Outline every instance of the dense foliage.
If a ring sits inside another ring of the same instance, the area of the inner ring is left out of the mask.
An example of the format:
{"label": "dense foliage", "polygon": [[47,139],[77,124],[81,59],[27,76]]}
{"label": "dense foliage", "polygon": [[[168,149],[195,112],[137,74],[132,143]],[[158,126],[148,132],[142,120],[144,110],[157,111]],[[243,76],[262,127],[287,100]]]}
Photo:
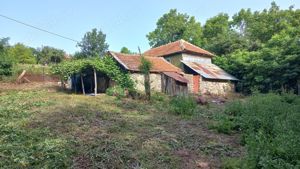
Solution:
{"label": "dense foliage", "polygon": [[0,39],[0,80],[2,76],[8,76],[12,74],[13,60],[9,57],[8,52],[8,40],[10,39],[6,38],[2,38],[4,39]]}
{"label": "dense foliage", "polygon": [[220,114],[218,118],[219,122],[217,126],[215,126],[219,131],[228,133],[233,130],[242,132],[243,141],[247,149],[247,153],[243,163],[241,162],[242,168],[266,168],[291,169],[300,167],[299,159],[300,159],[300,112],[299,114],[300,106],[300,99],[298,96],[291,94],[275,95],[277,94],[260,94],[249,97],[245,102],[237,101],[228,105],[224,113]]}
{"label": "dense foliage", "polygon": [[[177,10],[172,10],[168,13],[164,15],[158,20],[156,29],[147,35],[150,45],[155,46],[162,45],[180,39],[184,39],[188,41],[215,53],[218,56],[214,58],[214,62],[239,79],[239,90],[248,93],[254,90],[259,90],[260,92],[296,90],[300,83],[300,10],[292,7],[285,10],[281,9],[273,2],[270,8],[262,11],[252,11],[249,9],[242,9],[231,18],[225,13],[221,13],[207,20],[203,27],[200,27],[200,23],[196,22],[194,18],[184,14],[177,13]],[[192,29],[193,26],[189,26],[189,22],[194,24],[199,25]],[[197,37],[184,35],[197,34]],[[188,18],[192,18],[193,21],[188,21]]]}
{"label": "dense foliage", "polygon": [[53,67],[52,69],[53,73],[59,75],[63,80],[67,80],[70,76],[77,74],[83,73],[85,71],[89,68],[94,68],[96,71],[104,73],[113,80],[117,82],[121,87],[126,88],[133,88],[133,82],[130,78],[129,75],[121,71],[119,67],[116,64],[114,60],[110,57],[104,57],[101,59],[97,58],[91,59],[80,59],[76,60],[66,61],[54,66]]}
{"label": "dense foliage", "polygon": [[169,108],[170,112],[177,114],[177,115],[188,116],[195,114],[197,109],[197,104],[194,98],[189,96],[176,96],[171,99],[169,103]]}
{"label": "dense foliage", "polygon": [[39,48],[35,51],[36,53],[37,62],[41,64],[59,63],[63,61],[65,59],[65,55],[66,55],[64,51],[60,49],[57,49],[53,47],[47,46],[43,46],[45,47]]}
{"label": "dense foliage", "polygon": [[35,70],[43,70],[44,68],[37,64],[49,64],[58,63],[65,60],[65,52],[62,50],[47,46],[40,48],[35,49],[31,47],[25,46],[24,44],[18,43],[11,46],[9,43],[9,38],[1,38],[0,41],[0,77],[3,81],[3,79],[8,79],[12,80],[16,78],[23,70],[27,70],[28,72],[35,73],[44,73],[44,71],[31,71],[33,67],[38,69]]}
{"label": "dense foliage", "polygon": [[17,43],[17,44],[13,46],[9,49],[9,53],[10,57],[12,57],[17,63],[28,64],[34,64],[36,63],[36,59],[33,54],[32,50],[28,47],[20,43]]}
{"label": "dense foliage", "polygon": [[147,100],[150,100],[151,96],[151,91],[150,72],[152,66],[153,66],[151,62],[143,56],[141,56],[141,63],[139,67],[139,69],[144,76],[144,85],[146,97]]}
{"label": "dense foliage", "polygon": [[166,14],[165,14],[157,21],[156,26],[157,26],[155,30],[147,35],[147,37],[149,41],[150,46],[155,47],[171,42],[181,39],[185,39],[196,45],[201,45],[202,43],[202,28],[200,24],[200,23],[195,20],[195,17],[191,17],[186,14],[179,13],[176,9],[172,9]]}

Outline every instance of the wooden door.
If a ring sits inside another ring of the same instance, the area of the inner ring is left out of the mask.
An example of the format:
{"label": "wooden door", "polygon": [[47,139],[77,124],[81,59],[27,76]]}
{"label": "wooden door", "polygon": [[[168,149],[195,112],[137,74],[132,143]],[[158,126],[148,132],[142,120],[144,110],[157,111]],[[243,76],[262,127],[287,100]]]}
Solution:
{"label": "wooden door", "polygon": [[200,85],[199,82],[200,84],[200,75],[193,75],[193,93],[198,94]]}

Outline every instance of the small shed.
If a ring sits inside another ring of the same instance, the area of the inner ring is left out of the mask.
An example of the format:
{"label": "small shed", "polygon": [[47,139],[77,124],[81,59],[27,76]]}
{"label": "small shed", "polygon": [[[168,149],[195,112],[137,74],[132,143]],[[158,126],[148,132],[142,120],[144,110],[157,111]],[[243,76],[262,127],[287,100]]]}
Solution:
{"label": "small shed", "polygon": [[188,80],[186,79],[181,75],[175,72],[163,72],[161,78],[162,87],[162,92],[172,96],[177,95],[187,95],[188,93]]}

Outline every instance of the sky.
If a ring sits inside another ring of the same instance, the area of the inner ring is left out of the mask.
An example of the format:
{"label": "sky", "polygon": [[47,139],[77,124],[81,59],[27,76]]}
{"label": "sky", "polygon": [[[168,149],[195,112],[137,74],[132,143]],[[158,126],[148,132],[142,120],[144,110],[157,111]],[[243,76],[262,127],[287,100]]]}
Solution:
{"label": "sky", "polygon": [[[24,1],[16,0],[7,0],[0,3],[0,15],[4,15],[37,27],[68,37],[75,40],[80,41],[86,32],[96,28],[106,34],[106,40],[109,45],[109,50],[118,51],[124,46],[128,48],[132,51],[137,51],[139,46],[143,52],[150,48],[146,35],[155,29],[157,20],[171,9],[175,8],[181,13],[187,13],[188,15],[195,16],[197,20],[203,25],[206,20],[222,12],[231,16],[238,12],[241,8],[249,8],[254,11],[269,8],[272,0],[177,0],[119,0],[111,0],[107,1],[101,0],[28,0]],[[80,50],[73,41],[68,40],[39,31],[0,17],[0,38],[6,37],[10,37],[10,44],[14,44],[19,42],[32,47],[50,46],[62,49],[70,54]],[[274,0],[282,9],[286,9],[293,4],[298,10],[300,7],[300,0]]]}

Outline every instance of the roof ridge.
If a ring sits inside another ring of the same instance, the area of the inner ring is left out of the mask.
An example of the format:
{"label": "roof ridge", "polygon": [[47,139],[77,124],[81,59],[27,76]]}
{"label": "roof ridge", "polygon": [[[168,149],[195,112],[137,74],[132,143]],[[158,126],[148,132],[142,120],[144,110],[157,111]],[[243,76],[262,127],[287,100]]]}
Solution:
{"label": "roof ridge", "polygon": [[156,47],[150,49],[142,53],[145,53],[151,50],[160,48],[166,46],[170,44],[176,43],[177,42],[181,40],[175,40],[177,41],[170,42]]}
{"label": "roof ridge", "polygon": [[213,56],[214,56],[214,54],[210,52],[205,49],[202,48],[187,41],[183,40],[183,42],[193,46],[197,48],[201,48],[199,49],[203,50],[207,52]]}

